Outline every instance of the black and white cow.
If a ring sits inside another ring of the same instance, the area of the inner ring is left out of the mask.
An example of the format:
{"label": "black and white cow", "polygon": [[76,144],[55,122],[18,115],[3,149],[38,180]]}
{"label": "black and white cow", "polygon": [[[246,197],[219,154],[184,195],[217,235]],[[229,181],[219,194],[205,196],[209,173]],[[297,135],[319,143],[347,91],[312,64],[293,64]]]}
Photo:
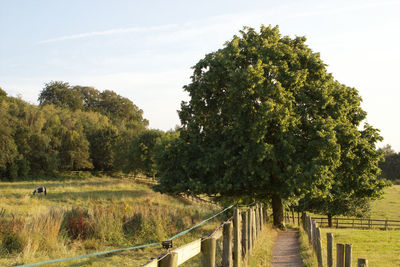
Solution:
{"label": "black and white cow", "polygon": [[38,187],[33,191],[33,195],[41,193],[44,193],[44,195],[47,195],[47,191],[46,187],[42,186],[44,187]]}

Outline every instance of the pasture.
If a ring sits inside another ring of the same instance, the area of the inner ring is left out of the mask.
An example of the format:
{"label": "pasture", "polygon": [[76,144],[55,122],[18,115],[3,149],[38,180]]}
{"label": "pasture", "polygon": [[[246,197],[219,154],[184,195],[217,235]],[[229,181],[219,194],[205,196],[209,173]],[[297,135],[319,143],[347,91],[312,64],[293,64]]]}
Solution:
{"label": "pasture", "polygon": [[[163,194],[154,192],[148,185],[140,184],[128,179],[121,179],[105,177],[93,177],[61,180],[52,180],[9,182],[0,182],[0,210],[5,211],[0,218],[0,266],[31,263],[92,253],[99,251],[109,250],[162,241],[181,231],[186,229],[215,213],[220,209],[211,205],[195,204]],[[64,266],[131,266],[135,266],[143,264],[152,257],[160,255],[163,251],[160,245],[154,247],[95,257],[65,263]],[[189,242],[214,230],[220,222],[216,219],[180,238],[174,240],[174,246]],[[32,196],[33,189],[38,186],[46,186],[48,191],[47,196]]]}
{"label": "pasture", "polygon": [[367,258],[370,267],[391,266],[400,266],[400,231],[367,230],[349,229],[336,229],[322,228],[321,232],[323,244],[323,257],[326,264],[326,257],[327,253],[326,248],[326,233],[331,232],[334,236],[334,246],[333,250],[334,260],[334,265],[336,265],[336,243],[352,244],[352,266],[357,266],[357,258]]}

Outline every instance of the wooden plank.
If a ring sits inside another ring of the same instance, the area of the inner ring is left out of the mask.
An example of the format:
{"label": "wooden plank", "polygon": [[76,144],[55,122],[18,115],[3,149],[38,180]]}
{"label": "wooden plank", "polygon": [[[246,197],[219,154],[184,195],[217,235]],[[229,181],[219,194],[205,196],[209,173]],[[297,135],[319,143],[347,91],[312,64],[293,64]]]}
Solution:
{"label": "wooden plank", "polygon": [[178,254],[178,257],[177,264],[180,265],[193,257],[197,255],[201,252],[201,239],[198,239],[194,241],[184,245],[180,247],[173,250],[172,251]]}

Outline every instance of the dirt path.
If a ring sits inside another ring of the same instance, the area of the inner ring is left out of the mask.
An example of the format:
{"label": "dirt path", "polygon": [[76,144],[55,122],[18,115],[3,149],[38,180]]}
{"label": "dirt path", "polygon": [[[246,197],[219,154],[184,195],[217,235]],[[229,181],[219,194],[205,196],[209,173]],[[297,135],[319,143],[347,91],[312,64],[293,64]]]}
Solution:
{"label": "dirt path", "polygon": [[272,250],[272,256],[271,267],[301,267],[303,266],[300,254],[298,238],[299,232],[295,229],[289,229],[283,232],[279,232],[276,240]]}

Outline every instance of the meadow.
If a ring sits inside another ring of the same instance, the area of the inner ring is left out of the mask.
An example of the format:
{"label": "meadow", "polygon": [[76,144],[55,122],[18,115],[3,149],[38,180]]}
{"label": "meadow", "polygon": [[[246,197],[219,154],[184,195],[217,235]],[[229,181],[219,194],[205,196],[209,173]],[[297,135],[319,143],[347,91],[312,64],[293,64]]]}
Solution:
{"label": "meadow", "polygon": [[[400,231],[388,230],[373,230],[349,229],[321,228],[323,247],[324,264],[326,264],[326,258],[327,254],[326,245],[326,233],[333,233],[334,237],[334,265],[336,265],[335,259],[336,255],[336,243],[352,244],[352,248],[353,252],[352,257],[352,265],[357,267],[357,258],[364,258],[368,259],[369,265],[371,267],[390,266],[400,266]],[[385,194],[382,199],[374,201],[371,205],[371,218],[376,219],[385,219],[400,220],[400,185],[394,185],[385,190]]]}
{"label": "meadow", "polygon": [[[130,179],[103,177],[82,177],[59,180],[50,180],[7,182],[0,182],[0,266],[9,266],[17,264],[24,264],[93,253],[99,251],[109,250],[162,241],[167,239],[177,233],[190,227],[218,211],[219,207],[211,205],[193,203],[167,195],[154,192],[148,185],[137,183]],[[54,266],[124,266],[138,266],[163,253],[161,246],[154,247],[77,260],[62,264],[58,263]],[[174,240],[174,246],[178,246],[210,233],[217,227],[223,218],[217,218],[212,221],[182,237]],[[46,186],[48,190],[47,196],[32,196],[33,189],[38,186]]]}

